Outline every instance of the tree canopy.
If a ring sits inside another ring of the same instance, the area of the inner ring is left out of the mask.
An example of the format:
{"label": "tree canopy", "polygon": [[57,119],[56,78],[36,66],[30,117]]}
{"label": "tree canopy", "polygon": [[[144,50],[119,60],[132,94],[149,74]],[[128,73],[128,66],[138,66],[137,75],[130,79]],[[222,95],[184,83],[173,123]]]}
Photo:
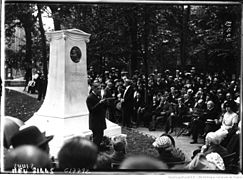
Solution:
{"label": "tree canopy", "polygon": [[[186,68],[194,65],[203,71],[208,70],[214,70],[215,65],[221,68],[229,68],[225,70],[239,71],[240,55],[240,33],[241,7],[234,5],[212,5],[208,6],[144,4],[106,3],[95,4],[79,3],[68,3],[60,4],[48,3],[46,4],[39,4],[40,12],[49,11],[50,18],[53,18],[55,30],[77,28],[91,34],[90,41],[87,49],[88,53],[87,58],[89,66],[96,66],[99,71],[109,70],[112,66],[122,69],[128,70],[132,73],[137,69],[150,72],[155,68],[162,70],[169,68]],[[14,43],[14,34],[16,26],[23,28],[25,32],[25,46],[20,50],[25,57],[22,61],[26,63],[41,61],[43,46],[43,37],[39,28],[40,24],[36,14],[37,10],[37,3],[6,3],[5,9],[6,45],[10,45]],[[7,64],[11,64],[10,58],[6,58]]]}

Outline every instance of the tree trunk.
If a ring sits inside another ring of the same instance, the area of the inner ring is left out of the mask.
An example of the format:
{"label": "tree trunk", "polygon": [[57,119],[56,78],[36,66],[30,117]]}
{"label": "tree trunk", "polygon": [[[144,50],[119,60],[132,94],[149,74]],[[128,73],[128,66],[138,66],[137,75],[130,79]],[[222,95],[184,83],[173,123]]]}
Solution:
{"label": "tree trunk", "polygon": [[[31,27],[28,22],[26,23],[27,22],[23,22],[23,26],[25,31],[26,43],[26,49],[25,60],[26,64],[30,64],[28,65],[32,64],[32,44],[33,44],[32,40]],[[24,20],[26,21],[32,21],[29,18],[27,19]]]}
{"label": "tree trunk", "polygon": [[131,75],[133,75],[135,70],[137,69],[137,64],[138,52],[137,31],[137,22],[136,18],[134,18],[132,19],[131,30],[131,34],[132,48],[131,63]]}
{"label": "tree trunk", "polygon": [[20,21],[24,29],[25,33],[26,44],[25,47],[25,58],[24,62],[26,70],[28,68],[30,68],[32,72],[32,43],[33,45],[32,36],[32,32],[35,21],[34,17],[32,16],[32,12],[26,10],[26,12],[19,14],[17,17]]}
{"label": "tree trunk", "polygon": [[36,15],[38,15],[39,23],[39,29],[41,34],[42,48],[42,55],[43,71],[45,79],[45,84],[47,84],[47,80],[48,76],[46,75],[48,75],[47,62],[46,42],[45,31],[43,25],[41,13],[41,6],[39,5],[37,5],[38,10],[38,14]]}
{"label": "tree trunk", "polygon": [[50,10],[51,8],[52,14],[52,15],[54,23],[54,27],[55,31],[60,30],[61,30],[61,23],[59,14],[58,10],[58,6],[54,5],[49,5]]}
{"label": "tree trunk", "polygon": [[148,61],[147,63],[148,57],[148,43],[149,27],[149,16],[148,9],[145,4],[144,9],[144,32],[143,36],[144,46],[144,51],[143,56],[144,62],[145,78],[145,103],[147,104],[149,102],[148,91]]}
{"label": "tree trunk", "polygon": [[133,75],[135,70],[137,69],[138,50],[138,41],[137,37],[138,29],[137,24],[136,13],[134,13],[135,9],[130,9],[130,10],[127,14],[126,18],[129,26],[131,38],[132,49],[130,65],[129,71],[130,69],[130,74]]}
{"label": "tree trunk", "polygon": [[180,51],[181,51],[180,55],[181,59],[181,64],[182,68],[185,68],[187,63],[187,57],[188,57],[187,53],[186,49],[187,51],[187,44],[188,28],[188,23],[190,15],[190,6],[188,6],[185,10],[184,5],[182,5],[182,23],[181,38]]}

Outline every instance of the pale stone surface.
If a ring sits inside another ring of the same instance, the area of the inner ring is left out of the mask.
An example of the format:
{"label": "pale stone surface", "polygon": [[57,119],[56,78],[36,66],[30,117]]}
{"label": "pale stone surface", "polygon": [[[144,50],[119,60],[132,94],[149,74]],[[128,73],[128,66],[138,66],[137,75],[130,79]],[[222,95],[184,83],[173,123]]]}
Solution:
{"label": "pale stone surface", "polygon": [[[88,114],[88,111],[85,103],[88,93],[87,75],[86,50],[86,43],[90,35],[81,31],[75,29],[73,30],[68,30],[52,32],[47,34],[50,40],[50,59],[48,79],[48,84],[47,91],[44,103],[40,109],[37,113],[38,115],[42,115],[54,117],[67,118],[74,116],[78,116]],[[75,63],[71,60],[70,55],[70,51],[73,46],[77,46],[81,50],[82,54],[81,59],[79,63]]]}
{"label": "pale stone surface", "polygon": [[[45,99],[40,109],[26,122],[26,126],[34,125],[38,127],[42,132],[46,132],[46,135],[54,135],[53,139],[50,143],[50,154],[55,158],[64,141],[74,136],[89,136],[93,133],[88,129],[88,110],[86,104],[86,99],[88,95],[87,70],[86,53],[86,44],[89,40],[90,35],[80,30],[74,29],[69,30],[65,30],[46,33],[50,41],[50,59],[49,64],[48,85]],[[121,127],[107,120],[107,128],[104,133],[108,136],[113,136],[121,134]],[[70,57],[70,51],[73,46],[77,46],[81,50],[82,54],[80,61],[77,63],[73,62]]]}

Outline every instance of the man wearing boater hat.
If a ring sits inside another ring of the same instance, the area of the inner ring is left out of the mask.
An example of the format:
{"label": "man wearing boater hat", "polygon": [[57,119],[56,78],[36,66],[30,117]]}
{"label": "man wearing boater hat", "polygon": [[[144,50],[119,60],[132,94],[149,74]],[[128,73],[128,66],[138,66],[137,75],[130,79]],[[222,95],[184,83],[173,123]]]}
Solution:
{"label": "man wearing boater hat", "polygon": [[12,144],[13,148],[16,148],[23,145],[33,145],[44,151],[48,154],[49,154],[49,144],[48,144],[53,138],[53,136],[45,136],[45,133],[41,133],[39,129],[35,126],[30,126],[21,130],[17,133],[11,138],[11,146]]}

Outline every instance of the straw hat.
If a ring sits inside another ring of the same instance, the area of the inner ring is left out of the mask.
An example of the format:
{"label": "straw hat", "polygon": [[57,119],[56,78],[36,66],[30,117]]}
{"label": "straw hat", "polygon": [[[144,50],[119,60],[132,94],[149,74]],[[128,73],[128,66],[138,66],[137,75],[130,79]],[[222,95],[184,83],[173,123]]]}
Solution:
{"label": "straw hat", "polygon": [[167,136],[160,136],[162,137],[158,137],[152,145],[157,148],[165,148],[173,145],[171,139]]}

